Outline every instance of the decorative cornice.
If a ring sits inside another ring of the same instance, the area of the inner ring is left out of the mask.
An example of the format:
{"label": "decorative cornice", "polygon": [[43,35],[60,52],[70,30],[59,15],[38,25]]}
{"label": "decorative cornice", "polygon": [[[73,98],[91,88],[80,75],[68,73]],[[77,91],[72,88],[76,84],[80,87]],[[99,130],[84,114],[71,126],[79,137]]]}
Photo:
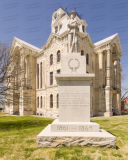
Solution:
{"label": "decorative cornice", "polygon": [[97,48],[94,48],[94,51],[98,53],[102,52],[106,50],[111,50],[112,49],[111,44],[111,42],[109,42],[105,44],[104,45]]}
{"label": "decorative cornice", "polygon": [[98,52],[102,52],[102,51],[110,49],[111,51],[115,43],[118,48],[118,52],[120,52],[120,56],[122,56],[123,55],[121,47],[119,38],[118,34],[116,34],[112,36],[114,37],[112,39],[110,36],[110,40],[108,36],[108,40],[104,42],[104,39],[103,41],[102,39],[103,43],[102,42],[96,46],[95,45],[94,51],[98,53]]}

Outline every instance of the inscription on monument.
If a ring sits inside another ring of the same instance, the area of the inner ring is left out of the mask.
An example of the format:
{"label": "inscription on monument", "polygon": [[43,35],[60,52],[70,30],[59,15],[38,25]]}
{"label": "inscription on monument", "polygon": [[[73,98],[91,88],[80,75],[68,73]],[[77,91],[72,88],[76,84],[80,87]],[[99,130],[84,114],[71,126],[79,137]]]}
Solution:
{"label": "inscription on monument", "polygon": [[77,131],[84,132],[91,132],[93,130],[92,126],[88,125],[81,125],[79,126],[75,125],[77,126],[73,125],[75,126],[70,125],[72,126],[68,125],[58,125],[57,127],[57,131],[70,131],[68,132],[72,131],[76,131],[77,133]]}
{"label": "inscription on monument", "polygon": [[[62,122],[90,122],[90,82],[88,81],[73,81],[67,80],[66,82],[64,81],[59,81],[59,121]],[[79,128],[76,129],[79,130]]]}
{"label": "inscription on monument", "polygon": [[58,127],[57,125],[57,130],[65,131],[68,130],[68,126],[64,126],[60,125]]}
{"label": "inscription on monument", "polygon": [[81,131],[92,131],[92,126],[80,126],[79,129]]}
{"label": "inscription on monument", "polygon": [[66,106],[72,108],[70,109],[74,108],[73,109],[76,107],[88,107],[89,105],[89,100],[88,102],[89,94],[90,93],[61,93],[60,96],[60,104],[63,108],[64,107]]}

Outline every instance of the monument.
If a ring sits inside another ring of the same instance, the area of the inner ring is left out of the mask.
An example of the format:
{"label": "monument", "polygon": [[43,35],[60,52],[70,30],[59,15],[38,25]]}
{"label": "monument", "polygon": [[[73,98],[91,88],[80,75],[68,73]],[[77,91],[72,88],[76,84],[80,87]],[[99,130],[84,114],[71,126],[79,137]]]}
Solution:
{"label": "monument", "polygon": [[54,120],[54,122],[46,127],[37,137],[37,147],[51,147],[74,146],[86,146],[84,145],[97,146],[116,148],[116,137],[100,128],[98,123],[90,122],[90,80],[96,75],[92,74],[86,73],[86,57],[81,56],[79,52],[78,53],[79,49],[77,33],[79,31],[79,27],[75,19],[76,13],[73,11],[69,14],[70,18],[68,25],[69,29],[68,42],[68,47],[69,53],[62,57],[62,73],[55,76],[58,83],[59,89],[59,119]]}

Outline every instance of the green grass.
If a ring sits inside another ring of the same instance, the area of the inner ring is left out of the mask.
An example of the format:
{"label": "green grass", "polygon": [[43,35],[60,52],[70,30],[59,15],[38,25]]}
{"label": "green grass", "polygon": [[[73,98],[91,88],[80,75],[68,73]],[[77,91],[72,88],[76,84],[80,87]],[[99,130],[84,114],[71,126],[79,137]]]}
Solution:
{"label": "green grass", "polygon": [[0,112],[0,116],[6,115],[7,114],[1,111]]}
{"label": "green grass", "polygon": [[109,160],[118,160],[122,159],[123,160],[128,159],[128,116],[113,117],[107,118],[104,117],[92,119],[92,121],[96,122],[96,123],[100,124],[100,127],[111,133],[116,136],[117,144],[117,145],[116,149],[103,148],[97,147],[90,147],[86,146],[82,147],[74,147],[52,148],[37,148],[37,143],[36,139],[38,134],[49,124],[52,123],[53,119],[48,119],[39,117],[27,116],[20,117],[18,116],[5,116],[4,114],[0,114],[0,160],[2,159],[7,160],[42,160]]}

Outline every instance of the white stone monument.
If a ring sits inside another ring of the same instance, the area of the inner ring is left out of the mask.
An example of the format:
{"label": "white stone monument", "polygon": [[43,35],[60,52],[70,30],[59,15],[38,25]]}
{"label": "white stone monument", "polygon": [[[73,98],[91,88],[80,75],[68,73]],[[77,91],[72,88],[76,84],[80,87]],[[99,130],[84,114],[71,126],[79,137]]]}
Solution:
{"label": "white stone monument", "polygon": [[[54,120],[54,122],[46,127],[37,137],[37,147],[51,147],[74,146],[83,146],[87,145],[94,146],[102,146],[116,148],[116,137],[109,133],[99,128],[99,124],[90,121],[90,80],[96,75],[86,73],[86,57],[79,54],[81,53],[73,53],[78,49],[77,44],[76,38],[77,32],[75,32],[74,28],[78,28],[77,24],[70,25],[68,26],[70,27],[69,34],[72,34],[71,30],[74,34],[69,36],[69,49],[70,53],[67,53],[67,55],[62,57],[62,74],[56,74],[55,76],[58,83],[59,91],[59,119]],[[71,12],[70,14],[72,21],[74,20],[75,12]],[[71,15],[74,14],[74,16]]]}

